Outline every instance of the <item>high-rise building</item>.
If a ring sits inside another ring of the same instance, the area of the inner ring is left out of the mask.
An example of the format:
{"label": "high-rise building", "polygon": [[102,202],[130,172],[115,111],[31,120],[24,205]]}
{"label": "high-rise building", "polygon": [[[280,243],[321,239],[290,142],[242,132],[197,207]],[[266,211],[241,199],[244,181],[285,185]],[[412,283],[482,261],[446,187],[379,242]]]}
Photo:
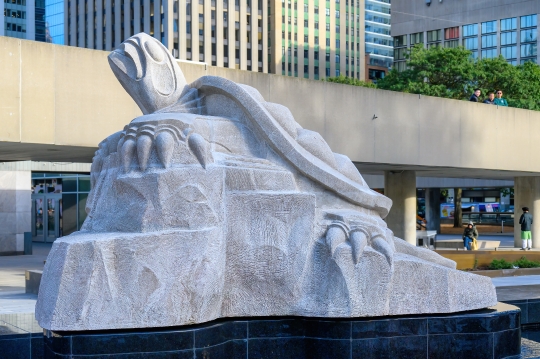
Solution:
{"label": "high-rise building", "polygon": [[64,44],[64,12],[65,0],[45,0],[45,41],[50,42],[56,44]]}
{"label": "high-rise building", "polygon": [[44,20],[45,5],[44,0],[3,0],[0,4],[0,12],[3,12],[3,16],[0,21],[0,36],[7,36],[30,40],[45,41],[45,18]]}
{"label": "high-rise building", "polygon": [[343,75],[360,79],[364,78],[365,69],[363,65],[364,53],[364,0],[334,0],[330,1],[312,0],[299,1],[295,0],[273,0],[271,4],[270,19],[270,72],[285,75],[304,78],[317,79]]}
{"label": "high-rise building", "polygon": [[268,44],[268,0],[84,0],[67,0],[65,31],[65,44],[69,45],[110,51],[126,39],[139,32],[145,32],[161,41],[177,59],[205,62],[212,65],[261,72],[268,72],[268,58],[267,54]]}
{"label": "high-rise building", "polygon": [[393,39],[391,35],[391,0],[365,0],[365,48],[366,58],[365,62],[366,70],[366,75],[369,80],[376,81],[384,76],[393,63]]}
{"label": "high-rise building", "polygon": [[407,49],[416,44],[421,44],[427,48],[435,46],[453,47],[462,46],[471,51],[473,58],[493,58],[501,55],[510,63],[515,65],[530,61],[538,63],[538,54],[537,19],[540,12],[540,0],[523,0],[516,4],[512,4],[506,0],[444,1],[418,0],[394,0],[393,6],[394,12],[392,16],[392,35],[394,39],[394,66],[400,70],[406,68],[405,56]]}
{"label": "high-rise building", "polygon": [[66,0],[65,43],[69,45],[110,51],[133,34],[143,31],[160,40],[178,59],[204,62],[213,65],[259,72],[267,72],[314,79],[343,75],[363,79],[365,71],[363,64],[364,54],[364,0],[336,0],[323,2],[319,0],[157,0],[84,0]]}

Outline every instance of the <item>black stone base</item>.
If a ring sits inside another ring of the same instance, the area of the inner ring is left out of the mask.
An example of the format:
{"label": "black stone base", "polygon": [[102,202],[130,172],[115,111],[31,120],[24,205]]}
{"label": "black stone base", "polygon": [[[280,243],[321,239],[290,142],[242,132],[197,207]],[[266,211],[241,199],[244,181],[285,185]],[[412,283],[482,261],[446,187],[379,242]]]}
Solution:
{"label": "black stone base", "polygon": [[277,358],[281,359],[322,358],[337,359],[366,358],[407,358],[465,358],[470,359],[519,358],[521,334],[520,325],[520,309],[500,302],[496,307],[483,310],[442,315],[383,317],[364,319],[339,319],[288,317],[223,319],[200,325],[167,328],[95,332],[47,332],[45,340],[45,358],[83,358],[87,359],[108,358],[181,358],[268,359]]}

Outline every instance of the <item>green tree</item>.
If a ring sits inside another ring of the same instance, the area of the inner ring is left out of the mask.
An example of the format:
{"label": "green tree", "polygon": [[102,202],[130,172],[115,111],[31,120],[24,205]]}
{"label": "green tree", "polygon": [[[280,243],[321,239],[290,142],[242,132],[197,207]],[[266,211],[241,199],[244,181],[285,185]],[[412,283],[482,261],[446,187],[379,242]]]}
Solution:
{"label": "green tree", "polygon": [[424,49],[421,43],[409,49],[406,55],[407,63],[407,69],[403,71],[391,70],[383,79],[379,79],[376,85],[371,83],[343,76],[325,79],[324,81],[403,92],[455,99],[468,100],[475,88],[481,88],[483,97],[487,97],[487,93],[499,89],[503,90],[503,97],[507,99],[509,106],[526,109],[540,111],[540,66],[532,62],[517,66],[510,65],[502,56],[491,59],[484,59],[478,60],[472,59],[471,52],[462,47],[455,48],[433,47],[429,49]]}

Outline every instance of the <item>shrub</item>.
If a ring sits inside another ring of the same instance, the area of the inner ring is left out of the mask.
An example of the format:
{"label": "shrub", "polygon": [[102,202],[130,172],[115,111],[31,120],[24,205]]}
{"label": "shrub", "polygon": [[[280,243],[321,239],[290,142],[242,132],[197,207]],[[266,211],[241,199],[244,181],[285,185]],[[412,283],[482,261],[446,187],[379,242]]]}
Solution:
{"label": "shrub", "polygon": [[520,259],[513,262],[509,262],[504,259],[494,259],[489,266],[489,269],[495,270],[500,269],[511,269],[516,267],[519,268],[536,268],[540,267],[540,262],[536,261],[532,261],[527,259],[523,255]]}
{"label": "shrub", "polygon": [[491,263],[489,267],[489,268],[493,270],[504,269],[512,269],[513,267],[512,263],[507,261],[504,259],[499,259],[501,260],[494,259]]}

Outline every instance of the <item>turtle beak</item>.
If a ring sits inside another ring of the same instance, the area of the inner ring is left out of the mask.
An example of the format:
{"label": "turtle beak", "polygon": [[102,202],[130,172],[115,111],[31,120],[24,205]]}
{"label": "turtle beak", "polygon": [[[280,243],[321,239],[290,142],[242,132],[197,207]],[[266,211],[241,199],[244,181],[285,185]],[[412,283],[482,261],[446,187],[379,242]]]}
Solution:
{"label": "turtle beak", "polygon": [[126,75],[133,80],[140,80],[143,76],[143,72],[142,63],[138,46],[137,44],[132,44],[128,42],[123,42],[119,48],[111,52],[108,57],[110,65],[113,69]]}

